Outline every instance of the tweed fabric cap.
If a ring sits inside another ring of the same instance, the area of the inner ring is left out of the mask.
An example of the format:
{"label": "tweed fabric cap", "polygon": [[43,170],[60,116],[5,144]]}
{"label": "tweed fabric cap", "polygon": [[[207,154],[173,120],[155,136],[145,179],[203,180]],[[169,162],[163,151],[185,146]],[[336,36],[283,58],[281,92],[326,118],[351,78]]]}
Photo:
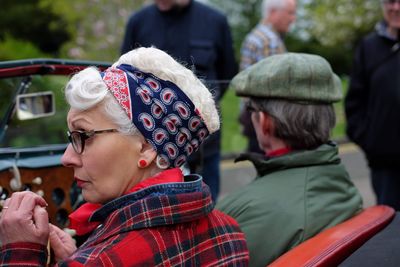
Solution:
{"label": "tweed fabric cap", "polygon": [[317,55],[297,53],[286,53],[268,57],[251,66],[238,74],[232,80],[231,85],[238,96],[266,98],[281,99],[302,103],[329,103],[336,102],[342,99],[342,86],[339,77],[333,72],[329,63],[323,58]]}

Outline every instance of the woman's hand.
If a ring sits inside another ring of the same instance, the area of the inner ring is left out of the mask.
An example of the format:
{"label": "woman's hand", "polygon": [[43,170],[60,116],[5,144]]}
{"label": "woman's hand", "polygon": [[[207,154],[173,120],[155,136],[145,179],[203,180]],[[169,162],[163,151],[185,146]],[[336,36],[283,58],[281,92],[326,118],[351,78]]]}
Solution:
{"label": "woman's hand", "polygon": [[38,195],[32,192],[25,191],[23,192],[17,192],[12,194],[12,196],[5,201],[0,219],[0,241],[2,245],[18,242],[27,242],[36,243],[44,245],[47,245],[49,234],[49,223],[48,214],[45,208],[47,205],[46,201]]}
{"label": "woman's hand", "polygon": [[53,250],[55,257],[56,261],[62,260],[72,255],[73,252],[77,249],[75,243],[74,239],[72,238],[70,234],[67,233],[56,226],[51,224],[50,225],[50,245]]}

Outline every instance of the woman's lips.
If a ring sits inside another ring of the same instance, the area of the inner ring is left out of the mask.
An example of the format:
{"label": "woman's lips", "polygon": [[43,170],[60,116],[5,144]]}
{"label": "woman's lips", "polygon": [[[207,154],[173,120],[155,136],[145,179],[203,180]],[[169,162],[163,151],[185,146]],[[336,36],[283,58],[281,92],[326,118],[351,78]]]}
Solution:
{"label": "woman's lips", "polygon": [[82,187],[83,185],[84,184],[88,182],[83,180],[82,180],[76,177],[75,176],[75,180],[78,187]]}

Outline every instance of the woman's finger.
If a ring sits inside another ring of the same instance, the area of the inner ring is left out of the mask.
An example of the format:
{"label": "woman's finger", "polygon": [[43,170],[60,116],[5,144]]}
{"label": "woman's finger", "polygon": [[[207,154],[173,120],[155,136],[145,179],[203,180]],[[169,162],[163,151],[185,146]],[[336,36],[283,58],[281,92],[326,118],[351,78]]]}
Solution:
{"label": "woman's finger", "polygon": [[[32,211],[35,206],[38,205],[45,207],[47,204],[45,200],[43,198],[36,194],[32,192],[28,191],[25,191],[21,192],[16,192],[11,195],[8,205],[8,209],[11,210],[15,211],[21,208],[24,210],[30,210]],[[21,207],[21,204],[25,206]]]}
{"label": "woman's finger", "polygon": [[34,223],[38,231],[45,233],[48,233],[49,231],[49,221],[48,214],[45,208],[39,206],[35,206],[34,210],[33,211],[33,215]]}
{"label": "woman's finger", "polygon": [[46,201],[40,196],[32,192],[27,193],[22,195],[22,200],[21,198],[18,210],[25,211],[33,211],[33,209],[37,206],[46,207],[47,205]]}
{"label": "woman's finger", "polygon": [[53,250],[56,260],[60,260],[69,257],[76,249],[75,241],[74,241],[70,235],[66,233],[62,230],[55,226],[50,224],[50,243],[51,247]]}

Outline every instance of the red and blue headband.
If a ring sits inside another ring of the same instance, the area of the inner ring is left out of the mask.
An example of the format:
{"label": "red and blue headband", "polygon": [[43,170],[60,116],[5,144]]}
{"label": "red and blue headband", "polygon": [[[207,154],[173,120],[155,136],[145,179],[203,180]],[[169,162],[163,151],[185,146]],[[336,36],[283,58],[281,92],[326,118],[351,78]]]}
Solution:
{"label": "red and blue headband", "polygon": [[145,73],[130,65],[122,64],[114,68],[109,68],[105,71],[101,73],[103,80],[120,105],[125,111],[132,122],[138,129],[145,138],[155,149],[161,159],[160,164],[167,168],[178,167],[185,163],[189,155],[196,151],[201,143],[210,134],[198,111],[192,102],[180,88],[172,82],[161,79],[149,73]]}

